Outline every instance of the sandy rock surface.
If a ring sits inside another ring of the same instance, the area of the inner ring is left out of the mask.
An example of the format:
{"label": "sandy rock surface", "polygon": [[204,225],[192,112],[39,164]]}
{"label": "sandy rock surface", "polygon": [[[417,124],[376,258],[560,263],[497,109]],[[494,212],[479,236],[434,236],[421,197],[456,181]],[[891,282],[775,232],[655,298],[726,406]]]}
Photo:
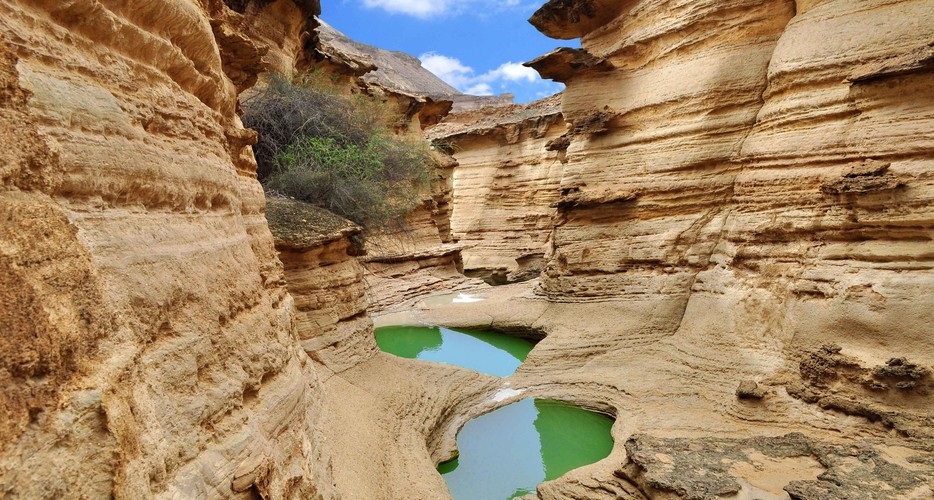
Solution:
{"label": "sandy rock surface", "polygon": [[0,132],[6,144],[0,175],[0,266],[2,317],[0,492],[19,498],[104,498],[288,496],[334,495],[328,458],[319,444],[322,386],[294,335],[292,306],[263,213],[264,201],[248,146],[256,136],[242,128],[236,113],[238,90],[260,66],[260,48],[237,34],[239,17],[221,2],[155,1],[4,1],[0,3]]}
{"label": "sandy rock surface", "polygon": [[486,108],[452,114],[428,130],[428,135],[435,143],[449,146],[458,163],[452,172],[451,235],[462,247],[464,270],[469,276],[480,277],[492,283],[519,281],[537,276],[543,267],[547,241],[552,228],[555,206],[560,196],[559,185],[563,170],[563,149],[551,146],[567,129],[560,111],[560,96],[529,104]]}
{"label": "sandy rock surface", "polygon": [[[547,34],[561,38],[581,37],[582,49],[557,51],[531,63],[544,75],[565,81],[561,110],[567,133],[549,144],[564,147],[562,168],[546,173],[534,160],[548,153],[536,140],[518,141],[514,150],[532,147],[524,162],[511,165],[494,140],[523,122],[509,109],[440,124],[442,136],[457,138],[455,180],[473,174],[467,191],[454,190],[453,233],[491,243],[469,214],[503,209],[528,194],[524,182],[500,183],[505,171],[528,168],[558,190],[540,283],[492,289],[486,302],[419,311],[420,322],[544,330],[548,333],[512,382],[596,407],[613,407],[617,445],[610,459],[539,488],[543,498],[590,498],[729,495],[810,498],[923,498],[932,494],[929,385],[934,353],[930,342],[932,265],[931,182],[932,69],[930,1],[827,2],[551,2],[531,20]],[[534,239],[537,230],[504,218],[501,232]],[[488,246],[490,253],[506,261],[515,256],[513,248]]]}
{"label": "sandy rock surface", "polygon": [[[0,221],[0,385],[0,492],[22,498],[174,497],[446,498],[446,488],[433,466],[454,453],[456,429],[473,417],[526,395],[562,399],[616,416],[612,455],[538,487],[539,498],[929,498],[934,495],[932,237],[931,203],[934,11],[929,0],[549,1],[532,22],[551,37],[581,39],[581,48],[554,52],[531,64],[568,85],[560,101],[455,115],[435,137],[456,137],[455,164],[447,162],[401,245],[376,244],[365,263],[353,228],[329,219],[314,231],[272,237],[250,148],[255,136],[240,125],[237,98],[263,69],[307,66],[315,2],[52,0],[0,0]],[[457,368],[385,355],[376,348],[368,306],[378,324],[439,324],[545,335],[515,375],[500,379]],[[404,110],[399,130],[415,134],[447,111],[422,97],[369,89]],[[514,275],[541,267],[540,279],[497,287],[480,286],[458,274],[459,266]],[[466,289],[484,301],[446,304],[423,294]],[[285,207],[286,221],[314,215]]]}
{"label": "sandy rock surface", "polygon": [[[561,399],[615,415],[613,453],[598,463],[575,470],[557,480],[539,485],[540,498],[697,498],[735,494],[745,498],[825,498],[926,498],[934,492],[929,407],[924,405],[932,382],[930,369],[899,358],[874,367],[864,367],[844,349],[829,347],[817,349],[803,360],[790,359],[761,340],[726,331],[702,332],[681,329],[668,336],[653,336],[680,307],[676,300],[668,303],[613,300],[572,303],[548,302],[534,292],[535,282],[473,290],[484,301],[443,305],[431,300],[414,301],[397,312],[376,317],[376,325],[418,323],[490,328],[510,332],[534,332],[547,334],[515,374],[485,388],[477,386],[475,400],[488,401],[504,386],[521,393],[498,404],[529,396]],[[736,390],[747,381],[756,381],[758,398],[739,397]],[[650,325],[643,322],[647,314],[660,318]],[[888,385],[888,389],[871,389],[872,384]],[[446,425],[463,423],[456,418]]]}

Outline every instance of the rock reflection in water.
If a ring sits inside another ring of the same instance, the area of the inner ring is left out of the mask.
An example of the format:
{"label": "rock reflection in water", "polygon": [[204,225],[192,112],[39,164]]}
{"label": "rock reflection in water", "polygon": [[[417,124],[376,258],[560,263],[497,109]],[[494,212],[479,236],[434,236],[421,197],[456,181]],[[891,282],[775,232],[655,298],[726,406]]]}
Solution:
{"label": "rock reflection in water", "polygon": [[441,327],[405,326],[391,326],[376,329],[376,340],[381,350],[403,357],[452,364],[495,376],[507,376],[514,373],[534,345],[533,341],[496,333],[463,329],[457,330]]}
{"label": "rock reflection in water", "polygon": [[459,458],[440,465],[438,469],[444,477],[455,500],[496,500],[513,498],[534,492],[537,485],[543,481],[555,479],[575,468],[598,461],[609,455],[613,445],[610,430],[613,421],[607,416],[555,401],[535,399],[525,399],[476,418],[467,423],[457,435]]}

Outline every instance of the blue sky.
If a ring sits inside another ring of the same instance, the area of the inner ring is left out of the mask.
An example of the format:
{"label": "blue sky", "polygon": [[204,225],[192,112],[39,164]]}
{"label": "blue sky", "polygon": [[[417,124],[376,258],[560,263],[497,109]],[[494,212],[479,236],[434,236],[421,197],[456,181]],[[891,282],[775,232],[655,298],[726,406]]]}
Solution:
{"label": "blue sky", "polygon": [[541,79],[535,71],[520,65],[558,47],[576,43],[551,39],[541,34],[526,21],[542,5],[543,0],[322,0],[322,19],[354,40],[389,50],[402,51],[421,58],[422,65],[462,92],[480,95],[513,93],[517,103],[528,102],[554,94],[564,87],[560,84]]}

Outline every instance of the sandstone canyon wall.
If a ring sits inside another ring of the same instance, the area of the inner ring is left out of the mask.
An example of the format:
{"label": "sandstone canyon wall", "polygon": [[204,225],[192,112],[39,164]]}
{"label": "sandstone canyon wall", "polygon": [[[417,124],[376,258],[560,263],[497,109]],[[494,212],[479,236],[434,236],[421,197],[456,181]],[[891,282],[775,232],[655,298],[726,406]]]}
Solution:
{"label": "sandstone canyon wall", "polygon": [[287,287],[295,302],[296,330],[303,349],[311,358],[337,372],[357,364],[375,354],[376,346],[372,334],[372,321],[366,312],[368,304],[364,280],[364,268],[355,257],[363,253],[361,229],[351,222],[320,208],[293,200],[272,198],[267,201],[267,218],[283,266]]}
{"label": "sandstone canyon wall", "polygon": [[[2,409],[0,491],[22,498],[149,497],[330,496],[334,493],[328,459],[319,443],[320,383],[295,336],[292,304],[263,214],[264,201],[249,146],[256,136],[242,127],[236,113],[238,92],[254,81],[265,49],[246,34],[247,19],[219,1],[109,1],[3,0],[0,5],[0,132],[6,144],[0,169],[0,290]],[[316,3],[270,2],[230,2],[258,19],[266,8],[298,13],[293,30],[303,31],[318,7]]]}
{"label": "sandstone canyon wall", "polygon": [[[562,110],[574,129],[562,183],[563,201],[543,290],[555,297],[585,298],[681,290],[688,294],[699,273],[708,270],[737,277],[755,276],[771,283],[769,289],[791,300],[799,313],[831,303],[842,306],[868,329],[881,328],[886,319],[868,314],[879,299],[891,310],[910,305],[924,318],[924,293],[908,291],[927,281],[930,256],[929,169],[932,144],[921,130],[931,123],[930,98],[931,31],[929,2],[826,2],[701,3],[670,12],[667,2],[636,2],[605,13],[598,27],[558,24],[543,14],[532,20],[552,36],[582,36],[583,54],[603,61],[600,68],[562,75],[568,63],[556,54],[533,64],[547,75],[558,75],[568,83]],[[835,320],[827,317],[815,328],[830,333]]]}
{"label": "sandstone canyon wall", "polygon": [[[928,368],[897,383],[884,375],[910,361],[929,367],[934,361],[929,331],[932,320],[932,194],[934,87],[932,3],[923,1],[828,1],[812,2],[630,2],[614,5],[591,2],[550,2],[531,21],[547,34],[562,38],[581,37],[582,51],[560,51],[536,61],[532,66],[567,83],[562,110],[571,127],[552,246],[540,291],[555,301],[623,300],[633,326],[619,333],[622,346],[670,344],[659,357],[691,369],[658,368],[657,382],[678,374],[694,378],[690,391],[707,398],[717,393],[715,380],[724,373],[765,381],[805,403],[874,421],[879,433],[891,428],[924,449],[933,408],[927,395]],[[838,497],[851,496],[859,487],[835,488],[819,481],[808,486],[808,497],[823,489]],[[762,419],[793,417],[800,410],[794,405]],[[749,418],[742,407],[727,412]]]}
{"label": "sandstone canyon wall", "polygon": [[[27,498],[89,497],[444,498],[445,486],[433,466],[452,453],[457,430],[468,418],[523,396],[564,399],[615,415],[611,456],[539,486],[539,498],[759,497],[830,498],[929,498],[934,488],[931,390],[932,259],[931,174],[934,169],[934,8],[922,0],[549,1],[532,20],[554,38],[581,38],[581,49],[561,49],[532,63],[542,74],[567,83],[561,101],[462,113],[430,132],[460,163],[445,161],[405,237],[372,242],[364,269],[354,228],[334,219],[301,234],[311,214],[271,201],[272,237],[249,146],[256,138],[237,119],[238,97],[266,67],[284,73],[316,62],[356,84],[371,66],[323,46],[309,30],[318,4],[308,1],[0,0],[0,167],[0,319],[6,332],[0,340],[0,492]],[[377,352],[366,310],[369,297],[386,298],[372,309],[388,309],[432,289],[473,285],[456,272],[462,247],[465,267],[497,282],[522,280],[543,269],[541,280],[482,289],[483,302],[422,307],[400,320],[547,333],[515,375],[502,380],[446,365],[400,359]],[[399,133],[414,134],[437,121],[451,104],[362,81],[359,89],[400,109]]]}
{"label": "sandstone canyon wall", "polygon": [[[560,108],[567,132],[546,142],[532,137],[500,150],[496,139],[523,122],[503,110],[499,126],[489,117],[438,132],[458,144],[451,225],[461,242],[476,240],[485,261],[507,263],[521,254],[467,214],[526,203],[531,213],[543,208],[522,177],[511,184],[499,178],[527,168],[551,194],[554,219],[547,237],[527,225],[514,210],[496,226],[500,233],[546,242],[544,271],[533,295],[514,285],[488,292],[510,305],[465,305],[428,312],[421,319],[505,329],[531,327],[548,333],[510,382],[514,386],[614,412],[617,447],[609,459],[538,487],[541,498],[613,498],[790,495],[794,498],[924,498],[932,492],[931,447],[932,286],[932,168],[934,164],[934,7],[930,1],[597,1],[556,0],[547,3],[530,21],[550,37],[581,40],[581,49],[559,49],[529,64],[544,76],[567,83]],[[468,246],[465,251],[465,269],[486,267]],[[562,165],[552,170],[539,163],[550,154]],[[529,152],[513,166],[508,159],[527,146]],[[477,139],[460,132],[485,129]]]}
{"label": "sandstone canyon wall", "polygon": [[463,246],[464,271],[469,275],[481,277],[492,283],[523,280],[537,276],[540,271],[560,192],[564,156],[559,139],[567,129],[560,111],[560,97],[556,96],[532,104],[491,107],[449,115],[438,125],[428,129],[427,134],[435,143],[448,147],[458,162],[451,175],[451,237]]}
{"label": "sandstone canyon wall", "polygon": [[[556,224],[541,291],[555,300],[591,300],[606,297],[686,299],[684,316],[670,328],[728,328],[780,339],[785,348],[814,347],[816,343],[837,342],[877,363],[887,354],[913,354],[931,363],[928,328],[931,322],[932,250],[931,184],[934,65],[931,2],[830,0],[817,2],[634,2],[588,9],[594,2],[549,2],[531,21],[547,34],[561,38],[581,37],[581,51],[558,51],[533,62],[534,67],[567,83],[562,110],[571,127]],[[709,310],[721,311],[725,316],[711,325]]]}
{"label": "sandstone canyon wall", "polygon": [[[461,245],[455,244],[450,225],[453,189],[453,172],[457,162],[443,151],[435,150],[432,154],[436,164],[430,168],[429,178],[420,203],[399,227],[385,228],[379,232],[366,235],[365,255],[359,256],[364,265],[369,311],[376,313],[434,291],[448,291],[478,285],[476,281],[467,279],[462,275]],[[484,102],[499,102],[498,98],[463,95],[420,66],[414,57],[352,41],[330,26],[321,25],[318,51],[323,55],[315,69],[325,74],[335,75],[344,92],[357,94],[390,111],[394,119],[391,125],[396,134],[411,141],[425,141],[423,130],[437,124],[454,106],[471,107]]]}
{"label": "sandstone canyon wall", "polygon": [[[307,213],[285,209],[285,233],[272,236],[250,146],[257,136],[240,125],[237,99],[268,70],[287,74],[320,63],[353,82],[360,70],[340,68],[311,33],[316,1],[26,1],[0,1],[0,132],[10,146],[3,151],[0,241],[0,317],[6,333],[0,341],[1,412],[0,487],[6,496],[26,498],[341,498],[443,498],[445,486],[434,468],[462,414],[452,409],[471,403],[493,381],[472,371],[402,360],[377,352],[367,308],[369,295],[355,229],[340,222],[307,228]],[[373,257],[387,284],[398,268],[424,270],[410,293],[463,277],[457,273],[458,246],[445,246],[449,238],[450,164],[444,164],[414,221],[412,245]],[[398,133],[416,135],[452,104],[359,81],[359,90],[399,111]],[[270,201],[271,214],[281,214],[282,203]]]}

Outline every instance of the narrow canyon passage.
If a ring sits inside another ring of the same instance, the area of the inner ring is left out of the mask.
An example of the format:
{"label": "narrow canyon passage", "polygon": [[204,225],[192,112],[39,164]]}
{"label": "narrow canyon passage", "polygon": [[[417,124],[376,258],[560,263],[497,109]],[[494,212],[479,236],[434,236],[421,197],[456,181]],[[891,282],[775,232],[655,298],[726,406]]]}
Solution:
{"label": "narrow canyon passage", "polygon": [[[0,339],[0,492],[12,498],[246,498],[443,499],[451,495],[438,466],[456,453],[458,432],[478,417],[521,401],[558,400],[613,417],[609,455],[529,487],[525,499],[677,498],[918,499],[934,497],[934,244],[934,7],[931,0],[548,0],[529,21],[562,47],[514,69],[563,83],[565,91],[539,101],[512,105],[508,96],[468,96],[429,73],[416,57],[355,42],[317,20],[322,6],[315,0],[0,0]],[[248,110],[276,74],[296,89],[318,77],[335,88],[335,103],[362,102],[367,113],[386,112],[381,139],[417,144],[430,166],[403,224],[377,232],[269,187],[257,162],[266,137],[244,125]],[[487,330],[535,338],[535,345],[513,373],[497,374],[382,353],[373,328],[415,325]]]}

